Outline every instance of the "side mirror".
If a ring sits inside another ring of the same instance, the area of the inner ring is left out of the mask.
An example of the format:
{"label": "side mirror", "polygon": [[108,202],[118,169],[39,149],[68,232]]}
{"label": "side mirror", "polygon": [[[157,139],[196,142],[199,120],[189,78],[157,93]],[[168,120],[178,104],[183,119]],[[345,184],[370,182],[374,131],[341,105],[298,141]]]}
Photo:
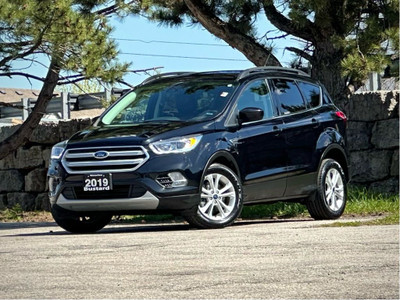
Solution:
{"label": "side mirror", "polygon": [[239,112],[239,124],[243,124],[244,123],[257,121],[262,119],[264,115],[264,111],[262,109],[253,107],[247,107],[249,108],[245,108]]}

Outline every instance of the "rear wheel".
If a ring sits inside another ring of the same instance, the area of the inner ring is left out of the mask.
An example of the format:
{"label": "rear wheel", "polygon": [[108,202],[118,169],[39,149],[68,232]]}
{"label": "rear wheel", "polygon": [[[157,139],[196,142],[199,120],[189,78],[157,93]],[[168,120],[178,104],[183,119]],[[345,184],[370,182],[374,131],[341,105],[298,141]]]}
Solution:
{"label": "rear wheel", "polygon": [[318,174],[318,178],[317,180],[318,188],[316,194],[308,200],[307,207],[310,214],[314,219],[335,219],[340,217],[343,213],[346,205],[347,197],[347,190],[345,174],[342,168],[338,162],[332,159],[326,159],[322,161]]}
{"label": "rear wheel", "polygon": [[201,188],[201,198],[196,213],[185,216],[186,220],[192,225],[199,228],[205,228],[209,229],[214,228],[221,228],[232,224],[240,214],[243,206],[242,189],[240,182],[236,174],[231,170],[225,166],[220,164],[212,164],[205,173]]}
{"label": "rear wheel", "polygon": [[100,212],[96,213],[75,212],[64,209],[56,205],[53,205],[51,212],[54,219],[58,225],[67,231],[74,233],[90,233],[95,232],[101,229],[105,226],[111,221],[112,215],[105,213]]}

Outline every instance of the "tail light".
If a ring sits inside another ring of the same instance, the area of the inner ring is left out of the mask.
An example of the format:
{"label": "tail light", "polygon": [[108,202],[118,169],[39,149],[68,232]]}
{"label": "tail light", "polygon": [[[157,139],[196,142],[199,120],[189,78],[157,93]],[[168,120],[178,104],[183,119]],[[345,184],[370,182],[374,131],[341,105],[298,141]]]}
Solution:
{"label": "tail light", "polygon": [[341,111],[337,111],[336,110],[335,115],[341,119],[346,123],[347,121],[348,120],[346,115]]}

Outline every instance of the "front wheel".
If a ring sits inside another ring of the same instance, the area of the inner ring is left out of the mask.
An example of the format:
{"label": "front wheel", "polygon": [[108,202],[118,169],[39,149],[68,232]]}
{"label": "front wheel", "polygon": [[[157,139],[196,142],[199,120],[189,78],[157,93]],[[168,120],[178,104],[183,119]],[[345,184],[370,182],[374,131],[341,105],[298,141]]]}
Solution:
{"label": "front wheel", "polygon": [[310,214],[314,219],[338,219],[343,213],[346,205],[347,197],[347,190],[345,174],[342,168],[338,162],[332,159],[326,159],[322,161],[318,174],[317,184],[318,188],[315,196],[310,198],[307,203],[307,207]]}
{"label": "front wheel", "polygon": [[75,212],[64,209],[56,205],[53,205],[51,211],[53,217],[57,224],[64,229],[72,233],[92,233],[97,231],[101,229],[109,223],[112,219],[112,215],[105,213],[101,212],[95,213]]}
{"label": "front wheel", "polygon": [[200,202],[195,213],[190,215],[185,216],[186,220],[192,225],[196,227],[206,229],[221,228],[232,224],[240,214],[243,206],[242,189],[241,184],[237,176],[232,170],[221,164],[212,164],[205,173],[201,187],[201,197]]}

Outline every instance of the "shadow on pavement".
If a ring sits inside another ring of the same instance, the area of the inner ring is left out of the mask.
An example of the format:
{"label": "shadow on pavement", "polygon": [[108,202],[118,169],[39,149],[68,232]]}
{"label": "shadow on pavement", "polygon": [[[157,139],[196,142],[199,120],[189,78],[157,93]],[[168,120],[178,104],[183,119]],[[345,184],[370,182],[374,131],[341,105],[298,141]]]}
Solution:
{"label": "shadow on pavement", "polygon": [[[65,231],[53,222],[42,222],[38,223],[28,222],[26,223],[0,223],[0,237],[14,237],[18,236],[22,237],[27,236],[40,236],[63,235],[68,235],[72,236],[78,234],[73,234]],[[85,235],[93,235],[112,234],[123,233],[146,232],[180,231],[193,230],[198,230],[185,223],[172,223],[139,224],[121,224],[115,223],[110,225],[95,233],[89,233]],[[248,226],[250,225],[263,224],[290,223],[307,222],[313,219],[259,219],[257,220],[243,220],[235,222],[231,227]],[[51,230],[47,231],[13,234],[1,235],[1,230],[7,230],[31,228],[43,228],[45,227],[51,227]],[[216,230],[215,228],[210,230]]]}
{"label": "shadow on pavement", "polygon": [[59,226],[54,222],[6,222],[4,223],[0,223],[0,230],[15,229],[31,228],[40,227],[52,227]]}
{"label": "shadow on pavement", "polygon": [[[0,224],[0,237],[15,237],[40,236],[63,235],[90,235],[113,234],[119,233],[142,232],[152,232],[173,231],[177,231],[193,229],[188,225],[183,223],[177,224],[166,224],[168,225],[161,224],[141,225],[131,224],[133,225],[121,224],[112,224],[112,226],[107,227],[95,233],[90,233],[76,234],[70,233],[64,230],[55,223],[36,223],[36,227],[32,224],[29,226],[20,225],[24,223],[13,223],[12,226],[9,222],[7,227]],[[39,228],[48,227],[52,227],[52,230],[47,231],[24,233],[11,234],[1,235],[1,230],[7,229],[9,230],[16,229],[33,228],[35,227]]]}
{"label": "shadow on pavement", "polygon": [[262,219],[248,220],[244,220],[238,221],[231,226],[242,226],[258,224],[268,224],[287,223],[299,223],[312,221],[315,219],[310,218],[298,219],[292,218],[294,219]]}

